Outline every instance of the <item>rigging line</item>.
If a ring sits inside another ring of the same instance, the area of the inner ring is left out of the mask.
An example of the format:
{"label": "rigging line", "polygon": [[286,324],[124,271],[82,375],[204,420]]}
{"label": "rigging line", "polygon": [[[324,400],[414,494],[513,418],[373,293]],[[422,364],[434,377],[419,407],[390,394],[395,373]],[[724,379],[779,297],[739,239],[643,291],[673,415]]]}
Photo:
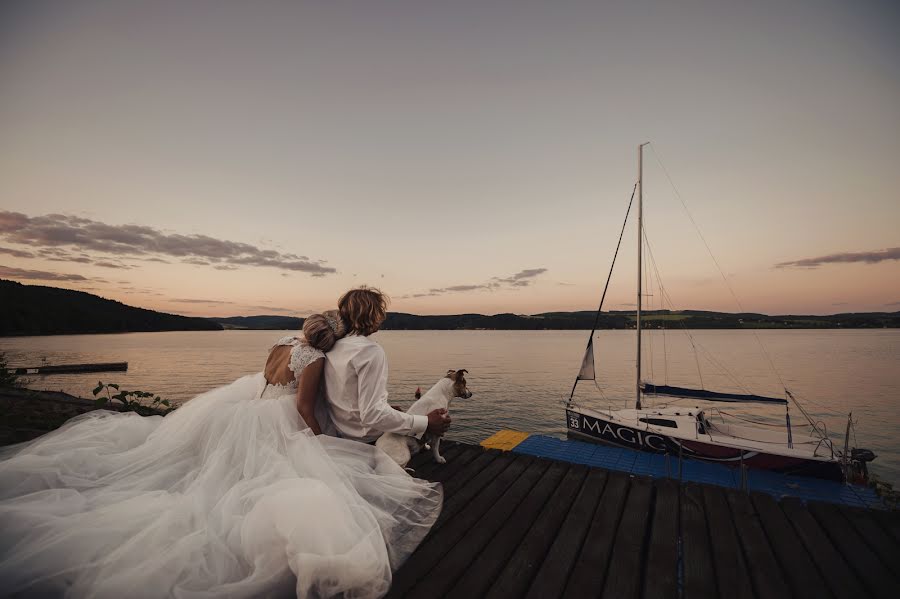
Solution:
{"label": "rigging line", "polygon": [[596,377],[595,379],[594,377],[593,382],[595,386],[599,392],[602,400],[607,401],[608,401],[608,399],[602,389],[597,382]]}
{"label": "rigging line", "polygon": [[[697,359],[698,350],[703,353],[705,357],[719,373],[725,376],[737,387],[742,389],[748,394],[752,394],[750,387],[739,378],[736,374],[715,358],[709,350],[699,343],[685,326],[683,321],[679,321],[680,326],[694,348],[695,360]],[[650,242],[645,229],[644,234],[649,260],[648,261],[653,268],[656,276],[658,288],[660,289],[660,303],[664,308],[667,301],[669,309],[674,310],[674,302],[665,287],[662,280],[661,274]],[[698,372],[700,371],[700,367],[698,363]],[[702,374],[700,376],[702,385]]]}
{"label": "rigging line", "polygon": [[[598,308],[595,319],[588,341],[588,348],[592,342],[594,334],[598,326],[603,304],[606,296],[618,253],[620,249],[621,243],[628,220],[628,218],[638,186],[637,180],[633,187],[631,197],[627,208],[625,217],[619,237],[616,248]],[[571,402],[579,380],[577,376],[570,393],[569,402]],[[596,381],[596,369],[593,375]]]}
{"label": "rigging line", "polygon": [[[647,336],[648,342],[647,349],[649,360],[649,372],[651,380],[655,380],[654,365],[653,338],[651,327],[648,326],[648,334]],[[644,278],[647,282],[646,297],[653,298],[652,278],[650,276],[650,268],[649,261],[644,261],[643,267],[644,273]],[[648,245],[645,229],[642,225],[642,241],[646,247]],[[648,306],[652,309],[652,299]],[[650,321],[648,317],[648,325]]]}
{"label": "rigging line", "polygon": [[[700,344],[681,322],[682,329],[692,345],[699,375],[702,386],[702,376],[698,356],[700,352],[719,373],[729,378],[734,385],[742,389],[748,394],[753,394],[748,386],[737,377],[737,375],[720,362],[714,358],[710,351]],[[665,288],[662,279],[649,239],[644,230],[644,239],[647,247],[648,261],[653,268],[657,281],[657,285],[660,290],[660,306],[665,309],[667,301],[669,309],[674,311],[674,303]],[[652,282],[652,278],[648,276],[648,281]]]}
{"label": "rigging line", "polygon": [[[650,143],[651,149],[657,161],[670,184],[676,196],[711,258],[731,295],[740,311],[746,312],[729,282],[705,238],[673,181],[668,171],[662,162],[652,143]],[[765,348],[754,329],[751,329],[752,333],[768,362],[772,370],[776,375],[782,387],[786,389],[784,381],[776,367],[771,357]]]}
{"label": "rigging line", "polygon": [[615,263],[621,244],[621,243],[636,192],[638,184],[635,181],[623,224],[614,254],[611,266],[604,288],[595,318],[594,324],[592,329],[591,338],[596,330],[599,323],[602,307],[605,299]]}
{"label": "rigging line", "polygon": [[[668,302],[669,308],[674,311],[674,303],[665,288],[658,267],[649,239],[645,235],[645,239],[648,251],[649,261],[652,265],[657,278],[658,288],[660,289],[661,303]],[[699,343],[699,349],[705,353],[707,358],[719,372],[729,378],[736,386],[741,388],[749,394],[752,394],[748,387],[732,372],[722,364],[712,358],[710,353]],[[699,375],[702,387],[702,374],[700,374],[700,368],[698,356],[698,346],[694,338],[684,325],[683,321],[679,321],[680,326],[692,345]]]}

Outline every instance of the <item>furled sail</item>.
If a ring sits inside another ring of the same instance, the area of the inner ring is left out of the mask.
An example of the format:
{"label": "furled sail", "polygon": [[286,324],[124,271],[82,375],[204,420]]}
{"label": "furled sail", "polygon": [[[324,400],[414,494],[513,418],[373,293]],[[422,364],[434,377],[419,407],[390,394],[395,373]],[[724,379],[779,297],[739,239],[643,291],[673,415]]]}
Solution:
{"label": "furled sail", "polygon": [[661,395],[691,399],[699,399],[711,401],[732,402],[766,403],[771,404],[787,404],[787,399],[769,397],[749,394],[739,394],[698,389],[683,388],[665,385],[655,385],[648,382],[641,383],[641,391],[646,394]]}
{"label": "furled sail", "polygon": [[593,344],[593,335],[589,340],[587,346],[579,373],[578,372],[577,380],[595,380],[595,370]]}

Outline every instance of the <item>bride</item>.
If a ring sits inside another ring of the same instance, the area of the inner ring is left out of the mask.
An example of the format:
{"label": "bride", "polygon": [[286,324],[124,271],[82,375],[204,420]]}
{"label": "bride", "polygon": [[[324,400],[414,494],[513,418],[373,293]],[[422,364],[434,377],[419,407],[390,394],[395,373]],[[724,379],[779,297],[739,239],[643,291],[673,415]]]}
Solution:
{"label": "bride", "polygon": [[320,377],[325,353],[343,333],[343,325],[334,312],[307,318],[303,336],[283,338],[271,349],[264,373],[248,376],[194,398],[166,417],[97,410],[72,419],[59,429],[27,443],[0,450],[0,583],[4,595],[95,597],[245,597],[291,595],[302,597],[382,597],[390,588],[391,574],[422,541],[441,511],[442,487],[413,478],[373,445],[317,434],[332,427],[321,397]]}

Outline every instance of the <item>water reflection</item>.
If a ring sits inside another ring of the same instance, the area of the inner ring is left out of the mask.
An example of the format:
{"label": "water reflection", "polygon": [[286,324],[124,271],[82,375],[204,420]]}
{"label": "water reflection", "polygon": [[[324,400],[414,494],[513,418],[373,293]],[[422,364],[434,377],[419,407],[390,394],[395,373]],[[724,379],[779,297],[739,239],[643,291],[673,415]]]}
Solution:
{"label": "water reflection", "polygon": [[[834,439],[842,438],[846,414],[853,410],[859,444],[880,454],[871,470],[900,483],[900,445],[895,437],[900,421],[897,404],[900,387],[900,330],[817,331],[766,331],[692,331],[694,342],[704,349],[695,354],[691,341],[684,333],[652,331],[645,338],[644,377],[658,383],[692,386],[702,381],[704,388],[740,391],[783,397],[783,384],[802,400],[810,413],[824,422]],[[585,346],[586,331],[384,331],[374,336],[387,352],[390,364],[391,401],[403,407],[411,403],[416,387],[429,388],[449,369],[468,368],[469,388],[476,394],[470,399],[454,401],[452,437],[476,443],[502,427],[556,435],[565,434],[562,402],[568,395]],[[181,402],[201,392],[262,368],[268,348],[283,334],[277,331],[223,331],[5,338],[0,343],[11,364],[63,363],[129,361],[128,373],[65,375],[32,378],[32,388],[59,389],[87,397],[98,380],[120,383],[128,388],[152,391]],[[598,384],[581,382],[575,397],[585,404],[618,407],[634,404],[634,335],[627,331],[601,331],[595,337]],[[783,412],[762,406],[743,406],[741,412],[782,422]],[[738,412],[737,406],[727,405],[725,411]],[[793,413],[793,422],[801,421],[800,414]],[[760,341],[776,370],[760,348]]]}

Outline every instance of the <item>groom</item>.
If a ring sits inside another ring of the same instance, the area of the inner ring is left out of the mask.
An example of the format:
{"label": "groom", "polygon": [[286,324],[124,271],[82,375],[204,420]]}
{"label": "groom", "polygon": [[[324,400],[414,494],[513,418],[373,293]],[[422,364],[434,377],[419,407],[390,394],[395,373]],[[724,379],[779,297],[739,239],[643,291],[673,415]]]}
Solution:
{"label": "groom", "polygon": [[426,432],[436,435],[443,435],[449,427],[451,420],[446,410],[435,410],[427,415],[411,415],[393,408],[389,405],[387,388],[388,368],[384,350],[367,336],[377,331],[385,319],[387,300],[378,289],[362,287],[347,292],[339,299],[338,308],[347,331],[347,335],[338,340],[326,355],[324,374],[327,400],[333,421],[340,437],[371,443],[387,432],[419,437]]}

